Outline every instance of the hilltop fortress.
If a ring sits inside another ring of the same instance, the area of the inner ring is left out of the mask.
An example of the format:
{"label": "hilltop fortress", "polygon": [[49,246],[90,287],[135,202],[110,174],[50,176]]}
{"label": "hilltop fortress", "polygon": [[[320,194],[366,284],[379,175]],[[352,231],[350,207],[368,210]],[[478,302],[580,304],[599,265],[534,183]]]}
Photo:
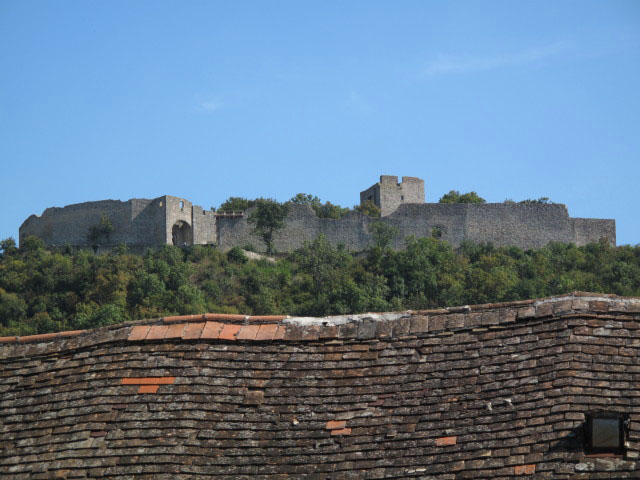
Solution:
{"label": "hilltop fortress", "polygon": [[[372,223],[381,222],[396,227],[399,233],[394,242],[394,248],[401,248],[408,236],[423,237],[437,236],[457,247],[465,240],[476,242],[490,242],[497,246],[517,246],[525,249],[542,247],[550,242],[560,242],[584,245],[604,238],[614,245],[616,241],[615,219],[570,218],[565,204],[524,204],[502,203],[466,204],[425,203],[424,180],[414,177],[404,177],[398,183],[398,177],[382,175],[379,182],[359,194],[361,204],[371,201],[381,209],[381,218],[370,217],[358,212],[351,212],[341,219],[318,218],[308,205],[291,205],[285,227],[275,234],[275,246],[278,251],[290,251],[323,233],[333,244],[344,244],[349,250],[360,251],[370,245],[372,238],[368,228]],[[70,246],[80,248],[93,247],[95,251],[107,251],[117,245],[125,244],[135,252],[166,244],[181,245],[199,245],[214,244],[223,250],[251,245],[262,250],[263,243],[253,232],[247,218],[252,209],[242,212],[214,212],[192,204],[186,199],[166,195],[155,199],[107,200],[81,203],[59,208],[47,208],[41,216],[31,215],[19,228],[20,243],[26,236],[35,235],[52,247]],[[101,218],[108,218],[113,228],[99,243],[89,241],[91,228],[100,224]]]}

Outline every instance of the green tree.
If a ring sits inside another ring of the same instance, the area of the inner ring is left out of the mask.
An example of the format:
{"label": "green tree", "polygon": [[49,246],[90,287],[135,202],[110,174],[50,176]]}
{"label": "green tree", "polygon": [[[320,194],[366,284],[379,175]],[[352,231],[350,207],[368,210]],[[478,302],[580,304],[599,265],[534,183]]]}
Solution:
{"label": "green tree", "polygon": [[102,213],[99,223],[95,225],[90,226],[88,230],[87,239],[91,244],[95,246],[101,243],[108,243],[110,239],[111,233],[113,232],[114,228],[111,221],[108,216],[104,213]]}
{"label": "green tree", "polygon": [[256,204],[256,200],[253,200],[242,197],[234,197],[232,196],[223,202],[218,209],[218,211],[229,212],[241,212],[246,210]]}
{"label": "green tree", "polygon": [[284,227],[289,208],[288,204],[284,204],[272,199],[257,199],[255,209],[249,215],[248,222],[253,225],[253,233],[261,238],[266,246],[267,255],[274,253],[274,234]]}
{"label": "green tree", "polygon": [[381,250],[384,250],[390,247],[394,239],[398,236],[399,232],[398,228],[387,224],[381,221],[379,221],[369,224],[368,229],[372,239],[373,246]]}
{"label": "green tree", "polygon": [[371,200],[367,200],[364,204],[355,206],[354,210],[368,216],[373,217],[381,217],[381,209],[373,202]]}
{"label": "green tree", "polygon": [[312,277],[314,293],[319,294],[327,291],[336,279],[339,272],[349,262],[350,256],[342,247],[337,247],[331,244],[327,239],[325,235],[320,234],[312,241],[305,241],[302,247],[293,253],[292,258],[297,266],[297,272],[306,274]]}
{"label": "green tree", "polygon": [[482,198],[474,191],[462,194],[456,190],[451,190],[440,198],[439,203],[456,203],[479,204],[486,203],[486,200]]}
{"label": "green tree", "polygon": [[16,244],[15,240],[11,237],[1,240],[0,241],[0,258],[16,254],[18,250]]}
{"label": "green tree", "polygon": [[352,210],[348,208],[342,207],[338,205],[335,205],[328,201],[324,203],[316,196],[309,194],[299,193],[290,199],[290,203],[302,205],[307,205],[311,207],[319,218],[324,218],[339,219],[343,217]]}
{"label": "green tree", "polygon": [[303,193],[299,193],[292,197],[289,201],[289,203],[300,205],[307,205],[315,210],[319,208],[322,204],[320,198],[316,196],[309,194]]}

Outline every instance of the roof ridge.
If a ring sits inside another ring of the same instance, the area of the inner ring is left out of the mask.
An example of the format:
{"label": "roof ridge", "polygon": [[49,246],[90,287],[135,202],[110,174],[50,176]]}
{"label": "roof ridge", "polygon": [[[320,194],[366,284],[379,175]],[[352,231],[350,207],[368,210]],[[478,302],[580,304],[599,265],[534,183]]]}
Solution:
{"label": "roof ridge", "polygon": [[[203,329],[208,324],[222,325],[220,332],[226,326],[237,328],[231,340],[267,340],[258,335],[261,326],[265,330],[280,326],[282,330],[276,335],[268,340],[285,339],[308,340],[322,338],[331,338],[335,336],[309,335],[287,335],[284,331],[306,329],[314,330],[353,326],[403,320],[413,324],[413,320],[419,318],[433,318],[432,327],[425,330],[433,332],[446,329],[451,330],[483,326],[495,326],[505,323],[511,323],[517,319],[536,318],[548,316],[565,316],[579,311],[640,313],[640,297],[626,297],[610,294],[576,291],[568,294],[525,300],[507,302],[457,306],[427,310],[409,310],[401,312],[364,313],[321,317],[301,317],[282,315],[251,315],[210,313],[191,315],[171,316],[127,322],[89,330],[77,330],[22,336],[10,336],[0,337],[0,344],[19,344],[51,342],[103,331],[110,332],[130,327],[132,332],[139,327],[147,327],[147,335],[153,326],[163,327],[167,333],[172,325],[176,327],[189,324],[201,324]],[[476,314],[499,309],[514,309],[514,315],[506,315],[502,318],[481,319],[475,326],[473,321],[462,323],[456,318],[448,322],[444,319],[461,314]],[[612,311],[607,305],[614,302],[631,306]],[[150,338],[135,338],[135,340],[164,340],[165,336],[158,338],[159,330]],[[196,339],[193,332],[185,336],[171,338]],[[405,333],[418,332],[409,327]],[[132,340],[130,335],[124,335],[122,339]],[[239,332],[246,327],[252,327],[245,329],[245,335]],[[249,331],[256,333],[252,339]],[[360,332],[357,337],[367,336]],[[226,339],[220,336],[215,339]]]}

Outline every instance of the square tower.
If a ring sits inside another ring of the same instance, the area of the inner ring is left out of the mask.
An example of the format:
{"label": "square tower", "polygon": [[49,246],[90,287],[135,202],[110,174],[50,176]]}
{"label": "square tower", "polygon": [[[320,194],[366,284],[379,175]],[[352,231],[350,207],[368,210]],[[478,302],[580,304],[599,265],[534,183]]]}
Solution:
{"label": "square tower", "polygon": [[381,216],[386,216],[394,212],[402,203],[420,204],[425,203],[425,199],[424,180],[416,177],[402,177],[402,181],[398,182],[398,176],[381,175],[379,182],[360,193],[360,204],[364,205],[367,201],[371,201],[381,209]]}

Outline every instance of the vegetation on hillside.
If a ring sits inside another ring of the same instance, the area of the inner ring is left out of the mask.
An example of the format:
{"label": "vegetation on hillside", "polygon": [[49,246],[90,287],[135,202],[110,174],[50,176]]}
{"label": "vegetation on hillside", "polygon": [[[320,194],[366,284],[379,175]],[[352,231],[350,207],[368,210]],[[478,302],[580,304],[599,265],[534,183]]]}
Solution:
{"label": "vegetation on hillside", "polygon": [[248,260],[240,248],[224,253],[208,246],[179,247],[167,246],[142,256],[128,254],[124,246],[107,255],[96,255],[87,251],[72,253],[46,250],[40,239],[28,237],[18,249],[12,239],[0,241],[0,335],[20,335],[96,327],[124,321],[174,314],[213,312],[260,314],[322,315],[409,309],[527,299],[582,290],[640,297],[640,246],[611,247],[605,242],[580,247],[556,243],[540,249],[524,251],[515,247],[496,248],[490,245],[464,244],[457,252],[446,242],[433,238],[409,239],[404,249],[395,252],[389,248],[395,233],[382,226],[373,228],[371,247],[357,257],[340,247],[333,246],[322,236],[273,262]]}

